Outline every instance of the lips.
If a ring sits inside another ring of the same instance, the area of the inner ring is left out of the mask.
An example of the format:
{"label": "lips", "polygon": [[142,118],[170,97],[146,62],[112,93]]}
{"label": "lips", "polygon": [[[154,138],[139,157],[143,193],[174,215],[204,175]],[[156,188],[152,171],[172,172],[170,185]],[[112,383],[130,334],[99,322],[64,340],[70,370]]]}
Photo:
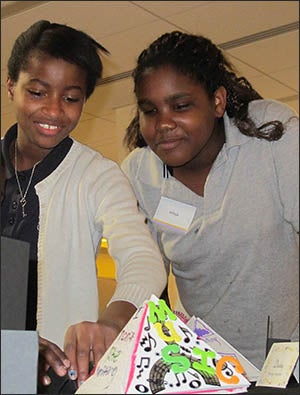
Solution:
{"label": "lips", "polygon": [[58,124],[53,124],[42,122],[36,122],[41,133],[48,136],[52,136],[57,134],[61,129],[61,126],[57,125]]}
{"label": "lips", "polygon": [[45,124],[41,123],[39,123],[40,127],[45,128],[43,129],[56,130],[58,129],[58,126],[54,125]]}
{"label": "lips", "polygon": [[168,140],[165,140],[161,141],[157,144],[159,148],[163,149],[164,150],[171,150],[175,148],[180,144],[181,140],[179,139],[172,139]]}

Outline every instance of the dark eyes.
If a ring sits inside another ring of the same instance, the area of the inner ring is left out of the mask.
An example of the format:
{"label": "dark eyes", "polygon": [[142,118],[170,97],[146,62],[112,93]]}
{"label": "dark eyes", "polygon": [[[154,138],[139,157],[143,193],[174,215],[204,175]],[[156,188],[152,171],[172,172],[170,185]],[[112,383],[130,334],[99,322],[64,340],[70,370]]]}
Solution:
{"label": "dark eyes", "polygon": [[147,115],[154,114],[158,111],[154,108],[150,109],[146,109],[140,108],[140,110],[143,114]]}
{"label": "dark eyes", "polygon": [[[37,98],[45,97],[47,94],[46,92],[37,90],[28,89],[29,94],[34,97]],[[75,97],[66,95],[67,96],[63,96],[63,100],[68,103],[75,103],[80,101],[81,100],[79,97]]]}
{"label": "dark eyes", "polygon": [[[177,112],[179,112],[187,110],[193,105],[189,102],[190,103],[175,103],[175,104],[171,106],[171,110]],[[147,107],[140,106],[140,108],[139,108],[142,113],[146,115],[153,115],[159,112],[159,111],[160,110],[155,107],[151,107],[147,106]]]}
{"label": "dark eyes", "polygon": [[71,97],[65,96],[64,99],[67,103],[68,102],[75,103],[80,101],[80,99],[78,98]]}
{"label": "dark eyes", "polygon": [[184,110],[190,108],[191,104],[192,103],[180,103],[175,106],[177,111]]}
{"label": "dark eyes", "polygon": [[28,91],[30,95],[38,97],[42,96],[42,93],[39,91],[31,90],[29,89]]}

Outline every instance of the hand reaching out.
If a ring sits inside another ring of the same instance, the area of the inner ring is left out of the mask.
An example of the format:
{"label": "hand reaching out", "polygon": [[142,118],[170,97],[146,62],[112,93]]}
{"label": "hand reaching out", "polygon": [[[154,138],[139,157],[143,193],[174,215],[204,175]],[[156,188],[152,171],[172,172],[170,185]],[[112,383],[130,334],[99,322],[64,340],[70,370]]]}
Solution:
{"label": "hand reaching out", "polygon": [[117,336],[120,330],[117,326],[111,323],[95,322],[97,323],[85,321],[79,324],[76,324],[69,327],[65,337],[65,344],[64,349],[71,362],[69,373],[70,378],[74,380],[77,379],[79,385],[88,378],[91,364],[93,367],[104,354],[107,349],[112,343]]}
{"label": "hand reaching out", "polygon": [[136,307],[130,303],[121,301],[123,302],[113,302],[106,308],[97,322],[90,322],[86,321],[70,326],[65,335],[64,351],[70,362],[69,377],[74,380],[77,379],[79,387],[88,377],[90,372],[90,364],[95,365],[104,354],[136,310]]}

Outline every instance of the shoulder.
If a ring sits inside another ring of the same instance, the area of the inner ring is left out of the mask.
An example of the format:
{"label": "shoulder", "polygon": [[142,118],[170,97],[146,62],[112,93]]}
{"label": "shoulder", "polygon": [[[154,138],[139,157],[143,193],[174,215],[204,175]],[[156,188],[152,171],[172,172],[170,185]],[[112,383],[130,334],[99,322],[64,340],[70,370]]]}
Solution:
{"label": "shoulder", "polygon": [[136,148],[127,155],[123,161],[123,163],[129,163],[135,161],[140,160],[140,159],[144,154],[147,150],[148,147],[146,147],[138,148],[140,147]]}
{"label": "shoulder", "polygon": [[113,170],[117,172],[121,172],[120,167],[116,162],[104,156],[99,152],[73,139],[73,144],[70,151],[70,159],[75,166],[84,167],[89,171],[93,170],[93,174],[97,174],[102,173],[108,170]]}
{"label": "shoulder", "polygon": [[270,141],[262,139],[251,139],[256,150],[263,149],[265,153],[270,152],[276,165],[277,169],[290,169],[286,172],[292,174],[292,168],[296,169],[298,168],[299,154],[299,118],[297,113],[290,107],[284,103],[274,100],[269,99],[267,100],[257,100],[249,103],[249,114],[254,121],[257,127],[272,121],[278,121],[282,122],[284,128],[282,137],[276,140]]}
{"label": "shoulder", "polygon": [[72,138],[73,142],[73,144],[71,150],[75,153],[80,153],[80,155],[88,156],[92,156],[96,157],[103,158],[102,154],[86,145],[81,143],[78,141]]}
{"label": "shoulder", "polygon": [[141,148],[137,148],[130,152],[125,158],[121,164],[122,171],[129,172],[132,170],[137,169],[137,167],[143,166],[149,161],[151,156],[151,152],[149,148],[148,147],[145,147]]}
{"label": "shoulder", "polygon": [[270,99],[262,99],[260,100],[255,100],[249,103],[248,111],[250,116],[254,121],[257,126],[259,126],[267,122],[278,120],[285,124],[293,118],[297,119],[298,117],[297,113],[290,107],[284,103],[276,100]]}
{"label": "shoulder", "polygon": [[131,183],[135,183],[137,181],[153,185],[157,185],[160,181],[162,176],[163,163],[153,151],[148,147],[141,148],[137,148],[128,155],[123,161],[121,165],[121,168],[126,175],[131,181]]}

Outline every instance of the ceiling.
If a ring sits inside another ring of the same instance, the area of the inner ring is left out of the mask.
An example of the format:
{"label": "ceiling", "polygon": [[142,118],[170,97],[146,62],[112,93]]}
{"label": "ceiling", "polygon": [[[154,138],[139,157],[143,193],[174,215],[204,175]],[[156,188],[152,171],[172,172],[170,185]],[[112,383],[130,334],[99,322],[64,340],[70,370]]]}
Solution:
{"label": "ceiling", "polygon": [[111,56],[103,58],[104,68],[103,79],[86,105],[80,123],[72,135],[81,141],[100,151],[105,155],[118,162],[124,157],[125,151],[120,148],[120,142],[123,137],[126,123],[130,119],[134,105],[133,87],[130,73],[140,52],[152,41],[164,32],[178,30],[207,36],[224,50],[242,75],[246,76],[262,96],[283,101],[299,112],[299,1],[71,1],[1,1],[1,137],[14,121],[13,107],[8,101],[5,86],[7,61],[15,38],[31,24],[40,19],[47,19],[53,22],[65,23],[90,34],[111,52]]}

